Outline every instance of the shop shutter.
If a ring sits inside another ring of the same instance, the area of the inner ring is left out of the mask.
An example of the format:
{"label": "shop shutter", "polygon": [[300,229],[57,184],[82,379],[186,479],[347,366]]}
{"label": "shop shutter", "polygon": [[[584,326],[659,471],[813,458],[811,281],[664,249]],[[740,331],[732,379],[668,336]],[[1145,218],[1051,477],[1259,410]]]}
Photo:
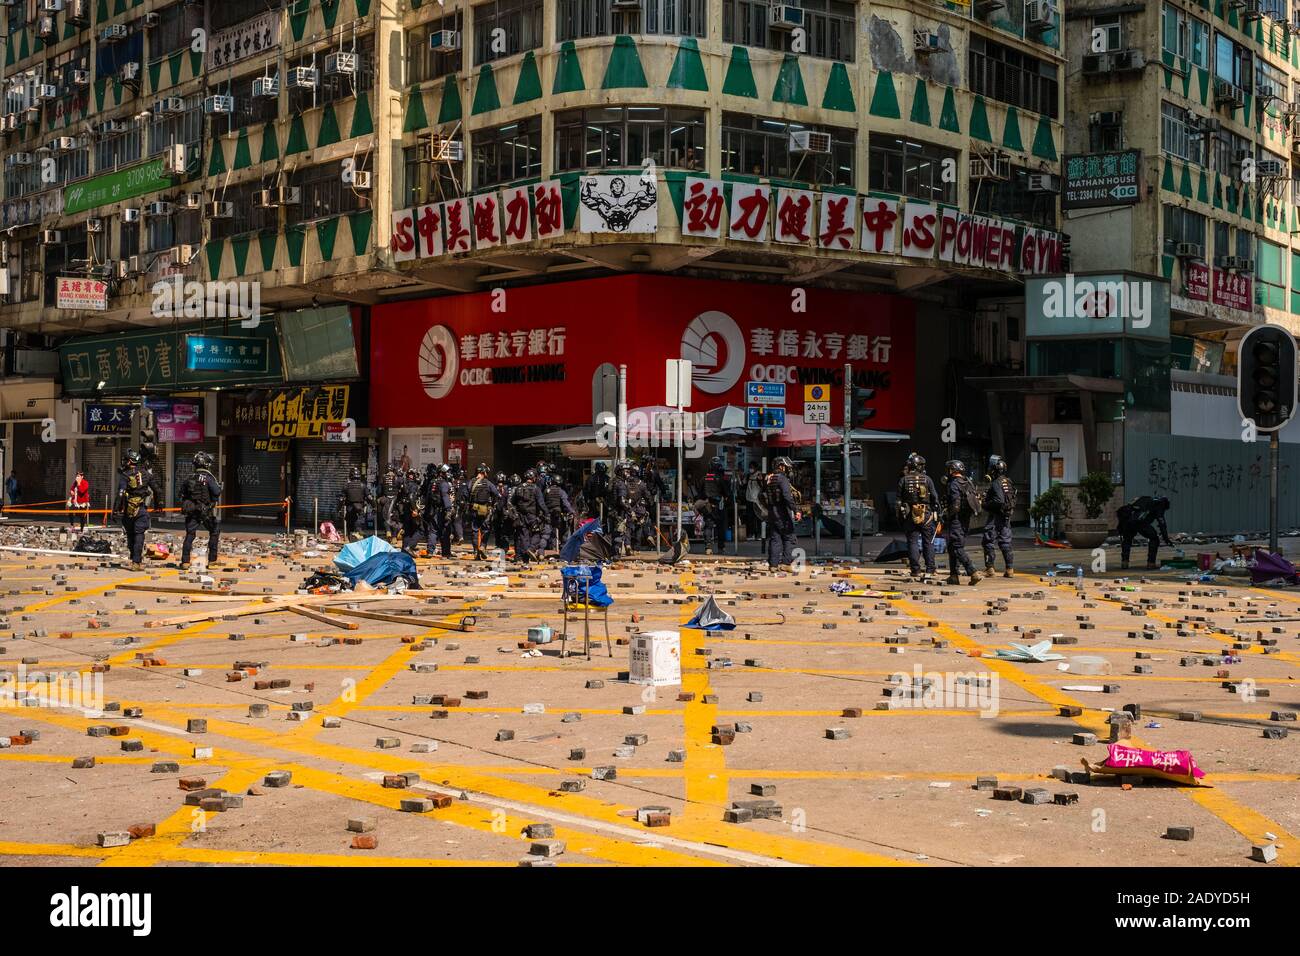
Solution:
{"label": "shop shutter", "polygon": [[[81,456],[75,464],[79,464],[83,470],[90,487],[91,510],[106,508],[105,501],[106,495],[108,502],[107,508],[111,508],[116,493],[117,481],[113,466],[114,452],[114,442],[110,441],[100,443],[97,439],[90,438],[81,440]],[[103,515],[91,515],[92,519],[97,523],[102,523]]]}
{"label": "shop shutter", "polygon": [[32,503],[44,501],[65,502],[69,483],[65,483],[65,467],[66,441],[41,442],[42,425],[38,422],[34,424],[16,423],[12,426],[14,432],[12,469],[16,472],[21,488],[22,503]]}
{"label": "shop shutter", "polygon": [[318,502],[320,521],[333,521],[339,498],[352,467],[365,469],[367,448],[365,443],[343,443],[318,440],[298,440],[296,444],[295,490],[293,506],[295,522],[302,526],[310,526],[315,517]]}
{"label": "shop shutter", "polygon": [[[225,503],[254,505],[283,500],[282,470],[285,458],[284,453],[255,450],[254,445],[258,439],[253,437],[239,437],[227,441],[230,446],[227,473],[223,496]],[[231,508],[224,512],[224,518],[280,520],[277,509],[272,507],[253,507],[246,510]]]}
{"label": "shop shutter", "polygon": [[178,443],[174,445],[173,462],[173,487],[171,507],[179,507],[183,482],[193,474],[193,456],[202,450],[212,455],[215,461],[218,456],[218,439],[214,437],[195,443]]}

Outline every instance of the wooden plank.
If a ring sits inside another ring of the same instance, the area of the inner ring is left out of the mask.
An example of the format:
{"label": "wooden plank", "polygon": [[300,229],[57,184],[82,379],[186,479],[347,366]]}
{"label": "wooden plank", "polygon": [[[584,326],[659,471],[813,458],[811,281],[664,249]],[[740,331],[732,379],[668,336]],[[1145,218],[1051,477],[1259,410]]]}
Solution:
{"label": "wooden plank", "polygon": [[420,627],[469,632],[474,629],[473,615],[466,615],[471,623],[442,621],[431,618],[381,613],[382,612],[356,610],[329,606],[321,609],[328,614],[334,614]]}
{"label": "wooden plank", "polygon": [[349,631],[354,631],[360,628],[359,624],[347,621],[340,621],[337,617],[315,611],[295,604],[287,605],[288,610],[316,621]]}

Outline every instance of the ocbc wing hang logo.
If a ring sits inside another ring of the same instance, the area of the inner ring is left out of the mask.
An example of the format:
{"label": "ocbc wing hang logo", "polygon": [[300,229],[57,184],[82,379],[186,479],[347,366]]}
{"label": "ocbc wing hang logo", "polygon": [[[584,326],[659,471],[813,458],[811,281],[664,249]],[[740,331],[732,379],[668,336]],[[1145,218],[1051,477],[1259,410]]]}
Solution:
{"label": "ocbc wing hang logo", "polygon": [[737,323],[726,313],[719,311],[707,311],[696,316],[685,329],[682,335],[680,357],[692,361],[692,385],[707,394],[723,394],[735,386],[743,374],[746,358],[744,337]]}
{"label": "ocbc wing hang logo", "polygon": [[422,340],[418,355],[418,371],[422,386],[430,398],[439,399],[447,396],[457,379],[459,360],[455,335],[445,326],[437,325],[430,328]]}

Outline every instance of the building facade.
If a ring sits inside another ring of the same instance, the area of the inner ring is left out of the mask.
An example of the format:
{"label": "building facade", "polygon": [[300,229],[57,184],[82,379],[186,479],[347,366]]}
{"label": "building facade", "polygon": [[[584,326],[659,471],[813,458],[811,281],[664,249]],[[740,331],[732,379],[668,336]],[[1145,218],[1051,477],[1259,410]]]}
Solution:
{"label": "building facade", "polygon": [[[397,376],[368,352],[372,309],[415,316],[443,307],[421,301],[630,274],[762,284],[776,297],[807,289],[899,298],[914,312],[914,432],[933,459],[1002,445],[1024,471],[1014,427],[999,439],[989,422],[1017,418],[1016,399],[988,399],[964,383],[968,372],[1015,371],[1023,365],[1023,282],[1068,264],[1057,199],[1066,143],[1062,10],[1048,0],[980,0],[974,4],[827,0],[780,6],[751,0],[497,0],[375,4],[372,0],[299,0],[271,10],[262,1],[26,0],[5,8],[4,200],[8,289],[0,323],[37,345],[71,347],[87,333],[110,336],[196,321],[202,332],[236,335],[250,310],[275,326],[306,311],[344,307],[363,358],[351,374],[293,369],[287,355],[283,388],[231,373],[216,386],[161,391],[203,397],[222,391],[205,434],[236,470],[237,408],[292,402],[296,389],[349,388],[369,453],[356,456],[364,466],[398,455],[386,430],[416,427],[399,415],[386,391]],[[511,450],[477,420],[435,406],[417,427],[444,429],[429,455]],[[826,350],[837,340],[801,344],[810,328],[858,336],[854,316],[790,317],[802,349]],[[160,309],[160,283],[206,284],[199,316]],[[571,426],[521,389],[519,426]],[[289,493],[298,452],[266,439]],[[655,314],[629,298],[619,321],[654,327]],[[115,397],[132,401],[161,387],[126,376]],[[890,486],[905,449],[882,451],[880,489]],[[722,340],[697,350],[697,377],[721,360]],[[483,357],[460,334],[453,347],[466,366]],[[100,398],[115,398],[113,383],[94,373]],[[957,434],[940,438],[939,422],[957,418]]]}

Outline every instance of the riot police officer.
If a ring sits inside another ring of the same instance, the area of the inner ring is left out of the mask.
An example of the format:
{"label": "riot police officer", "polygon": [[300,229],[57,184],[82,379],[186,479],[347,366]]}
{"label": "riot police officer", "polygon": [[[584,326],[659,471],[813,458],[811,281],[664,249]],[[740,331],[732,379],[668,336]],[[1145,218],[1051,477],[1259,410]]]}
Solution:
{"label": "riot police officer", "polygon": [[898,484],[899,517],[907,537],[910,574],[915,578],[922,575],[921,561],[924,557],[924,572],[926,576],[934,575],[936,571],[933,539],[935,534],[939,503],[936,487],[925,471],[926,465],[925,458],[913,451],[907,458],[903,474]]}
{"label": "riot police officer", "polygon": [[491,519],[493,533],[496,546],[506,553],[510,549],[513,533],[513,510],[510,505],[510,497],[515,486],[511,484],[508,476],[503,472],[499,472],[496,477],[496,484],[499,494]]}
{"label": "riot police officer", "polygon": [[1142,496],[1119,508],[1117,514],[1121,545],[1122,569],[1128,569],[1131,551],[1135,536],[1141,534],[1148,542],[1147,570],[1159,568],[1157,558],[1159,545],[1162,541],[1169,546],[1173,544],[1168,535],[1165,515],[1170,507],[1169,498]]}
{"label": "riot police officer", "polygon": [[615,553],[621,556],[631,553],[632,524],[634,520],[632,495],[634,490],[630,462],[620,461],[616,464],[614,476],[608,487],[605,510],[607,529],[610,533],[615,547]]}
{"label": "riot police officer", "polygon": [[583,496],[585,500],[587,516],[592,517],[603,518],[603,507],[608,497],[610,484],[607,464],[603,461],[597,461],[583,487]]}
{"label": "riot police officer", "polygon": [[572,520],[575,515],[569,497],[559,481],[552,476],[547,481],[543,489],[543,496],[549,520],[550,535],[548,540],[555,541],[557,550],[562,546],[572,526]]}
{"label": "riot police officer", "polygon": [[411,551],[422,536],[425,540],[427,551],[429,539],[424,528],[424,486],[417,471],[413,469],[408,469],[400,487],[398,509],[402,530],[402,550]]}
{"label": "riot police officer", "polygon": [[158,506],[162,499],[162,490],[150,464],[140,452],[133,449],[126,452],[124,465],[120,470],[117,496],[114,511],[120,518],[125,534],[133,570],[141,570],[146,533],[150,525],[150,509]]}
{"label": "riot police officer", "polygon": [[976,585],[982,577],[975,569],[965,549],[965,541],[971,518],[979,512],[981,503],[972,483],[966,477],[964,463],[956,459],[946,462],[945,529],[949,559],[949,573],[947,584],[960,584],[959,571],[964,571],[969,577],[969,584]]}
{"label": "riot police officer", "polygon": [[983,504],[989,516],[982,538],[986,577],[995,574],[995,542],[1004,559],[1004,577],[1013,577],[1014,557],[1010,522],[1015,505],[1016,495],[1014,485],[1006,475],[1007,467],[1005,462],[999,455],[992,455],[988,464],[989,472],[985,479],[991,482]]}
{"label": "riot police officer", "polygon": [[401,529],[400,496],[402,483],[391,464],[386,471],[380,486],[377,498],[377,531],[382,530],[383,537],[394,538]]}
{"label": "riot police officer", "polygon": [[[452,558],[451,541],[453,521],[454,497],[451,467],[444,463],[438,469],[436,476],[430,485],[425,506],[431,518],[431,526],[437,537],[441,556],[448,559]],[[431,549],[431,541],[426,546]]]}
{"label": "riot police officer", "polygon": [[515,556],[517,560],[526,563],[540,558],[546,535],[546,505],[541,491],[536,484],[536,473],[531,468],[525,472],[522,483],[515,488],[511,495],[511,504],[515,515],[516,535]]}
{"label": "riot police officer", "polygon": [[181,512],[184,517],[185,535],[179,567],[189,566],[193,546],[199,527],[208,532],[208,565],[217,563],[220,534],[219,513],[217,509],[222,491],[222,486],[213,473],[215,462],[212,455],[200,450],[193,457],[194,473],[183,481],[181,488]]}
{"label": "riot police officer", "polygon": [[467,539],[466,530],[469,526],[469,502],[468,498],[469,486],[468,476],[463,468],[457,463],[450,466],[451,472],[449,479],[452,489],[452,533],[457,543],[462,543]]}
{"label": "riot police officer", "polygon": [[484,541],[492,525],[493,516],[501,497],[501,493],[497,486],[489,479],[489,469],[487,463],[482,463],[477,467],[475,479],[470,486],[468,495],[475,559],[483,561],[486,557],[483,549]]}
{"label": "riot police officer", "polygon": [[373,504],[373,497],[368,487],[362,480],[361,470],[357,467],[350,469],[349,479],[342,489],[338,508],[343,526],[344,535],[352,534],[359,536],[362,520],[366,506]]}
{"label": "riot police officer", "polygon": [[798,493],[791,485],[789,478],[794,466],[788,457],[781,456],[774,460],[774,471],[765,476],[764,495],[767,512],[768,561],[770,570],[792,571],[793,551],[797,544],[794,528],[800,518]]}

